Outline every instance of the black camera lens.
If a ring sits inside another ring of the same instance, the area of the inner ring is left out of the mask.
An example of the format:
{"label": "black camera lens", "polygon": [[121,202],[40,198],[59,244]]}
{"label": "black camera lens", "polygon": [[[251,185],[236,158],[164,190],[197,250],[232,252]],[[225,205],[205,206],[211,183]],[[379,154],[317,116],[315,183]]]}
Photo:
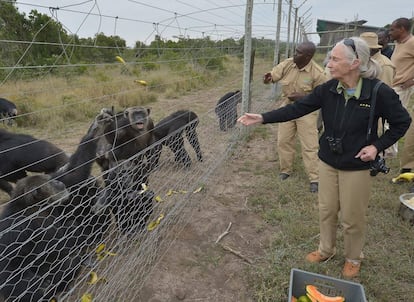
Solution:
{"label": "black camera lens", "polygon": [[372,162],[371,161],[370,174],[371,176],[375,176],[380,172],[385,174],[389,173],[390,169],[390,168],[386,166],[384,157],[383,159],[378,157],[377,159]]}
{"label": "black camera lens", "polygon": [[342,154],[343,152],[342,143],[342,139],[340,138],[336,138],[327,136],[326,138],[328,142],[329,147],[332,153],[338,154]]}

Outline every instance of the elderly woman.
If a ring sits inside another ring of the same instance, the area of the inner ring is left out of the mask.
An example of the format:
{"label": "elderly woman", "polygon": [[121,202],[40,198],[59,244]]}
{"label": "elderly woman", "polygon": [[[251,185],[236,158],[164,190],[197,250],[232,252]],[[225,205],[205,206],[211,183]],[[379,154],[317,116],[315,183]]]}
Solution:
{"label": "elderly woman", "polygon": [[[397,94],[385,84],[380,84],[375,101],[373,94],[380,68],[376,62],[370,59],[370,52],[367,43],[358,37],[351,37],[338,42],[332,50],[328,66],[332,79],[314,89],[312,93],[298,101],[276,110],[260,114],[246,113],[237,120],[245,125],[261,124],[283,122],[300,117],[321,108],[324,127],[324,131],[319,140],[319,212],[320,240],[318,249],[305,257],[308,262],[322,262],[330,259],[336,254],[336,236],[339,211],[344,235],[344,250],[345,262],[342,273],[345,278],[353,278],[359,274],[366,234],[366,217],[371,188],[371,175],[384,171],[385,167],[378,165],[378,153],[389,147],[405,134],[411,122],[411,118],[402,105]],[[381,137],[377,137],[378,117],[385,118],[389,122],[390,128]]]}

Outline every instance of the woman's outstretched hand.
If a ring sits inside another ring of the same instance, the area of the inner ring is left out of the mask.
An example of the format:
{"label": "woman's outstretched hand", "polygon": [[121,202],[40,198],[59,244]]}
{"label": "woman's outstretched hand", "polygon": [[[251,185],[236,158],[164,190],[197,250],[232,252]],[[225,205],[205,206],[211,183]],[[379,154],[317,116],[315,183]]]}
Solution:
{"label": "woman's outstretched hand", "polygon": [[263,123],[263,118],[261,114],[247,113],[246,113],[236,120],[246,126],[248,126],[256,124]]}

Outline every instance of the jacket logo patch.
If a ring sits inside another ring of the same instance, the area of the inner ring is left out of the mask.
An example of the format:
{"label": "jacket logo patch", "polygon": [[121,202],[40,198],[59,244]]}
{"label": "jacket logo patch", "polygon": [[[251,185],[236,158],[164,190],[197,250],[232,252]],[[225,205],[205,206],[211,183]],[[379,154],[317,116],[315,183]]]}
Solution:
{"label": "jacket logo patch", "polygon": [[365,108],[370,108],[370,104],[362,103],[360,103],[359,106]]}

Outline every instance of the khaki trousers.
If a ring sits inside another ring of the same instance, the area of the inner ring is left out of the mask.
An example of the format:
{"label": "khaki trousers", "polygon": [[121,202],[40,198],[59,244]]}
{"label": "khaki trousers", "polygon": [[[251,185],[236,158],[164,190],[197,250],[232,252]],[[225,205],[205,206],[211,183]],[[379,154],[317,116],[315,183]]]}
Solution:
{"label": "khaki trousers", "polygon": [[[414,123],[412,122],[404,137],[404,145],[400,157],[400,169],[414,169]],[[414,92],[414,86],[404,89],[400,87],[393,87],[396,93],[398,94],[403,105],[409,112],[413,121],[414,119],[413,112],[411,106],[407,107],[409,103],[411,97]]]}
{"label": "khaki trousers", "polygon": [[[404,107],[408,110],[409,102],[412,94],[414,94],[414,86],[404,89],[398,86],[394,86],[393,89],[399,96],[400,99]],[[409,111],[411,111],[412,108],[411,107]]]}
{"label": "khaki trousers", "polygon": [[319,163],[319,191],[318,195],[319,205],[320,237],[319,251],[322,255],[327,256],[336,253],[336,238],[339,219],[343,228],[344,244],[344,256],[350,260],[360,260],[366,236],[367,212],[371,191],[371,177],[368,170],[356,171],[345,171],[336,169],[321,161]]}
{"label": "khaki trousers", "polygon": [[295,120],[281,123],[278,126],[278,138],[277,147],[279,158],[280,168],[280,172],[290,174],[292,173],[294,160],[296,151],[296,138],[295,140],[296,133],[299,138],[301,145],[302,156],[305,168],[308,174],[310,182],[318,182],[318,155],[317,155],[319,147],[318,141],[317,118],[318,112],[313,112]]}

